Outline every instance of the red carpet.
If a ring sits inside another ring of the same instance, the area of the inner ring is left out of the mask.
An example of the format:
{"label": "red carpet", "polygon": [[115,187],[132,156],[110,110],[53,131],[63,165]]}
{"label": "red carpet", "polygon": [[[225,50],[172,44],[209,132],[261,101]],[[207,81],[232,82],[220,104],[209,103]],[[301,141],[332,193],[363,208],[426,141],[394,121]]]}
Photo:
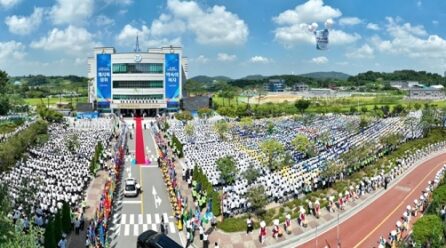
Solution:
{"label": "red carpet", "polygon": [[137,117],[135,119],[136,124],[135,127],[135,154],[136,164],[145,164],[145,151],[143,134],[142,125],[142,118],[138,117]]}

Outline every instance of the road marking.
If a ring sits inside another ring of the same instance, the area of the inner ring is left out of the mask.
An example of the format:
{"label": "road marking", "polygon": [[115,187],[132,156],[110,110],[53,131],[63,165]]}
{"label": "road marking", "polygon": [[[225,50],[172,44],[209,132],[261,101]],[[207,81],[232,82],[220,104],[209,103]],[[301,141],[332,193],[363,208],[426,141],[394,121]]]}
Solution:
{"label": "road marking", "polygon": [[142,229],[143,232],[148,230],[148,224],[144,224],[142,225],[143,231]]}
{"label": "road marking", "polygon": [[169,222],[169,225],[170,233],[175,233],[176,231],[175,226],[173,222]]}
{"label": "road marking", "polygon": [[165,222],[168,222],[169,221],[167,213],[163,213],[163,218]]}
{"label": "road marking", "polygon": [[406,195],[406,196],[397,206],[393,211],[386,216],[383,220],[358,243],[353,247],[356,248],[358,247],[367,239],[380,227],[396,212],[407,199],[423,182],[436,168],[437,170],[437,166],[442,164],[444,163],[440,163],[440,164],[435,165],[433,169],[428,172],[410,192],[410,193]]}
{"label": "road marking", "polygon": [[123,204],[139,204],[142,202],[140,201],[122,201]]}
{"label": "road marking", "polygon": [[[144,206],[143,208],[144,203],[144,199],[143,195],[145,194],[141,193],[140,196],[141,194],[141,214],[144,214]],[[143,188],[143,183],[142,179],[141,166],[139,166],[140,180],[140,186],[142,190]]]}
{"label": "road marking", "polygon": [[147,224],[151,224],[152,223],[151,219],[151,215],[149,214],[146,215],[147,219]]}
{"label": "road marking", "polygon": [[125,226],[124,224],[124,236],[129,236],[130,232],[130,225],[126,224]]}
{"label": "road marking", "polygon": [[138,224],[143,224],[143,214],[138,214]]}
{"label": "road marking", "polygon": [[119,214],[117,213],[115,213],[113,217],[113,219],[112,223],[115,225],[116,225],[119,217]]}
{"label": "road marking", "polygon": [[155,223],[158,224],[160,223],[160,217],[158,213],[156,213],[155,216]]}
{"label": "road marking", "polygon": [[133,230],[133,236],[138,236],[139,232],[139,225],[133,225],[134,229]]}
{"label": "road marking", "polygon": [[126,214],[122,214],[121,219],[121,225],[124,224],[125,224],[126,216]]}
{"label": "road marking", "polygon": [[132,214],[130,214],[130,217],[129,224],[135,224],[134,221],[134,215]]}

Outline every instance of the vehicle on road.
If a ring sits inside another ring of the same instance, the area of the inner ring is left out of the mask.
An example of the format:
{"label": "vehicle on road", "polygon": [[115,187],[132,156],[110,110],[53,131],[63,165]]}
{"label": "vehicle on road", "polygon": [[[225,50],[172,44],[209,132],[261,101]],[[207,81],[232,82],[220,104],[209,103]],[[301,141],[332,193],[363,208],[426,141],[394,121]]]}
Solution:
{"label": "vehicle on road", "polygon": [[131,178],[127,178],[125,181],[124,192],[124,196],[127,197],[134,197],[138,196],[140,189],[140,187],[136,180],[137,179]]}
{"label": "vehicle on road", "polygon": [[149,230],[142,233],[138,236],[137,243],[137,248],[181,248],[183,247],[164,234],[162,234],[152,230]]}

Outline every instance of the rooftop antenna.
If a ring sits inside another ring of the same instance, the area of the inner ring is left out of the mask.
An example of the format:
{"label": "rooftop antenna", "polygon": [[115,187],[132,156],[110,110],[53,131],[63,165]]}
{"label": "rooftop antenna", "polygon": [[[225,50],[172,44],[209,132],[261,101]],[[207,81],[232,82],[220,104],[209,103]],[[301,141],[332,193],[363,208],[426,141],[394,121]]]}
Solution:
{"label": "rooftop antenna", "polygon": [[139,39],[138,34],[137,34],[135,47],[134,52],[140,52]]}

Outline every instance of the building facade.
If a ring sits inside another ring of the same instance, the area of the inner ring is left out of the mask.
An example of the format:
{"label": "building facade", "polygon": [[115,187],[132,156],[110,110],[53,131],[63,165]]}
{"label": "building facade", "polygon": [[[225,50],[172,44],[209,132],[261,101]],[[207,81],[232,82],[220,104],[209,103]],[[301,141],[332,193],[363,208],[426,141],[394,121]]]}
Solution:
{"label": "building facade", "polygon": [[264,90],[270,92],[284,92],[285,90],[285,80],[283,79],[269,79],[269,81],[268,82],[264,84]]}
{"label": "building facade", "polygon": [[443,88],[427,87],[425,88],[413,88],[409,90],[409,97],[410,99],[421,100],[440,100],[445,99],[445,93]]}
{"label": "building facade", "polygon": [[94,49],[94,56],[88,59],[89,97],[89,102],[95,104],[100,112],[112,112],[125,115],[152,116],[166,111],[173,112],[178,111],[180,102],[183,96],[183,83],[187,78],[187,58],[182,56],[182,49],[179,47],[164,47],[156,49],[150,49],[146,52],[141,52],[137,41],[137,46],[134,52],[119,53],[112,47],[99,47]]}

